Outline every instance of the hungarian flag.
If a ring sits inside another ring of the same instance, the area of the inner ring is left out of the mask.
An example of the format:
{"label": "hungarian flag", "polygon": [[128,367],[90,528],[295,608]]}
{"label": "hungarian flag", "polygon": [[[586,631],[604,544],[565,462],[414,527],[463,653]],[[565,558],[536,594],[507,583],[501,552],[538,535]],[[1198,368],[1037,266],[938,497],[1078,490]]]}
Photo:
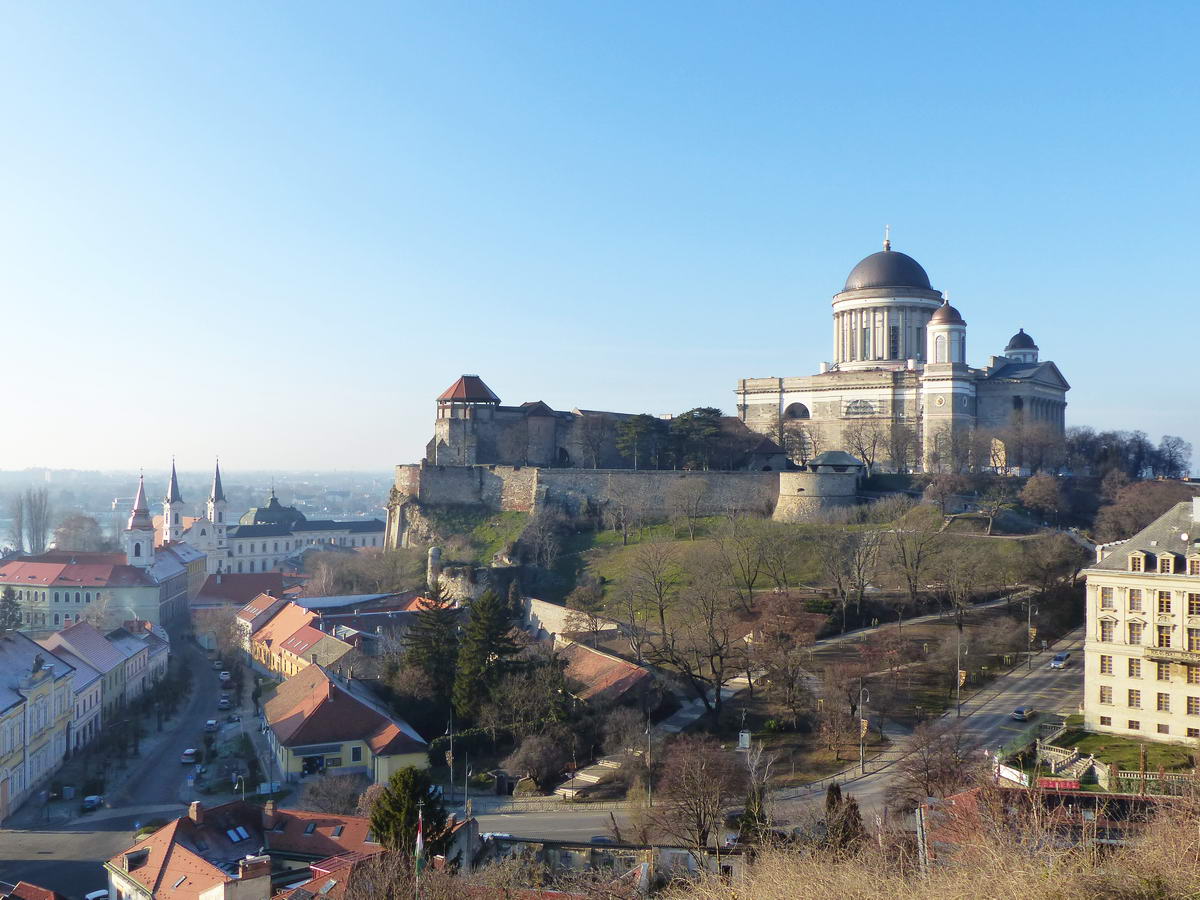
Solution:
{"label": "hungarian flag", "polygon": [[414,857],[416,870],[419,872],[423,869],[424,861],[423,817],[420,808],[418,811],[418,826],[415,845],[415,850]]}

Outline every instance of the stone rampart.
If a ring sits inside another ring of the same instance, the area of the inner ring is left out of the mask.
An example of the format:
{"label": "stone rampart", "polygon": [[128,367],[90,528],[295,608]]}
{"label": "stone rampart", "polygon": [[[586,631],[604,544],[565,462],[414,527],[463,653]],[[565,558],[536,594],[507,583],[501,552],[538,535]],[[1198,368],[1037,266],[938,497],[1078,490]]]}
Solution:
{"label": "stone rampart", "polygon": [[422,505],[471,505],[493,510],[532,512],[550,506],[575,516],[616,504],[628,504],[649,518],[664,518],[687,511],[703,516],[737,514],[772,517],[785,522],[804,521],[822,509],[855,503],[858,476],[851,472],[751,472],[549,468],[490,465],[446,466],[425,464],[397,466],[395,487],[389,509],[388,546],[406,546],[410,539],[421,541],[421,517],[409,501]]}

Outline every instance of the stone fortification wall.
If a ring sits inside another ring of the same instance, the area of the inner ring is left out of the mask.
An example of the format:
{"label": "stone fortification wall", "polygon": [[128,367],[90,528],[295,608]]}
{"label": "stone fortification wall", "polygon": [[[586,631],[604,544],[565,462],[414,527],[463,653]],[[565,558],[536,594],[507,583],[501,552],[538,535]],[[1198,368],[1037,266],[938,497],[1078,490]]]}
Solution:
{"label": "stone fortification wall", "polygon": [[540,502],[556,506],[573,515],[586,511],[590,503],[593,507],[609,503],[630,503],[647,515],[665,517],[685,505],[694,503],[700,515],[715,515],[738,512],[768,516],[774,508],[778,489],[778,472],[703,472],[699,471],[540,469],[538,473],[537,495]]}
{"label": "stone fortification wall", "polygon": [[856,502],[857,480],[855,476],[845,473],[800,471],[800,472],[778,472],[778,496],[772,518],[784,522],[801,522],[810,519],[825,509],[851,505]]}
{"label": "stone fortification wall", "polygon": [[442,466],[425,463],[398,466],[389,511],[387,533],[388,547],[406,546],[435,538],[420,511],[420,505],[469,505],[495,510],[530,512],[550,506],[575,516],[613,504],[630,504],[647,517],[663,519],[690,509],[701,515],[737,514],[771,516],[780,521],[801,522],[823,508],[853,504],[858,482],[854,473],[815,472],[722,472],[603,470],[499,466]]}

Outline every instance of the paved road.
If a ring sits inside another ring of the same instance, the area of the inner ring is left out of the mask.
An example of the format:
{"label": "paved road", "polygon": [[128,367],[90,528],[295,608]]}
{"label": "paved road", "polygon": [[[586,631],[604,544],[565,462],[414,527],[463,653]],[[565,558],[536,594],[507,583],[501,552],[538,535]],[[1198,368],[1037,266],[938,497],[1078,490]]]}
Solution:
{"label": "paved road", "polygon": [[[1035,659],[1032,670],[1022,666],[995,681],[991,686],[963,704],[960,723],[972,744],[982,749],[995,749],[1015,739],[1051,714],[1075,714],[1082,699],[1083,681],[1082,654],[1084,629],[1080,628],[1063,637],[1054,647],[1054,651],[1072,650],[1072,665],[1064,670],[1049,669],[1050,653],[1042,654],[1040,659]],[[902,741],[889,756],[889,764],[879,770],[843,783],[843,789],[854,796],[864,811],[879,812],[884,808],[887,786],[894,773],[894,762],[906,752]],[[805,821],[823,805],[826,786],[822,785],[785,796],[777,802],[776,814],[786,820]],[[1011,712],[1021,705],[1031,705],[1041,712],[1030,724],[1022,724],[1011,720]],[[943,718],[947,721],[955,721],[953,707]]]}
{"label": "paved road", "polygon": [[[590,812],[565,809],[560,812],[524,812],[508,814],[490,814],[477,816],[480,832],[510,833],[521,837],[566,840],[586,840],[594,836],[609,834],[611,822],[608,812]],[[628,826],[627,815],[619,810],[612,812],[621,828]]]}
{"label": "paved road", "polygon": [[143,755],[124,776],[129,780],[108,795],[109,807],[93,816],[76,817],[74,803],[64,803],[50,810],[53,824],[47,827],[30,821],[30,811],[13,817],[24,826],[0,830],[0,880],[14,882],[21,879],[45,886],[74,899],[107,885],[102,863],[129,846],[136,823],[181,814],[188,768],[178,761],[186,747],[202,747],[204,720],[217,716],[216,705],[219,694],[218,677],[199,648],[185,643],[177,650],[194,674],[192,693],[183,709],[162,735],[153,735],[143,741]]}

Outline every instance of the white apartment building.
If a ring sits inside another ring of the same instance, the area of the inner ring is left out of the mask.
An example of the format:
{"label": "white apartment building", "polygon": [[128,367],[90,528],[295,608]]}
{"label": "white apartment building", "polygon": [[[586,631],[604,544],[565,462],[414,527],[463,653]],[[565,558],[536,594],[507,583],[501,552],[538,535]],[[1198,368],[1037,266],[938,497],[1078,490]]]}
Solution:
{"label": "white apartment building", "polygon": [[1085,571],[1087,614],[1084,715],[1086,730],[1178,742],[1200,739],[1200,499],[1178,504],[1130,539],[1098,547],[1098,560]]}

